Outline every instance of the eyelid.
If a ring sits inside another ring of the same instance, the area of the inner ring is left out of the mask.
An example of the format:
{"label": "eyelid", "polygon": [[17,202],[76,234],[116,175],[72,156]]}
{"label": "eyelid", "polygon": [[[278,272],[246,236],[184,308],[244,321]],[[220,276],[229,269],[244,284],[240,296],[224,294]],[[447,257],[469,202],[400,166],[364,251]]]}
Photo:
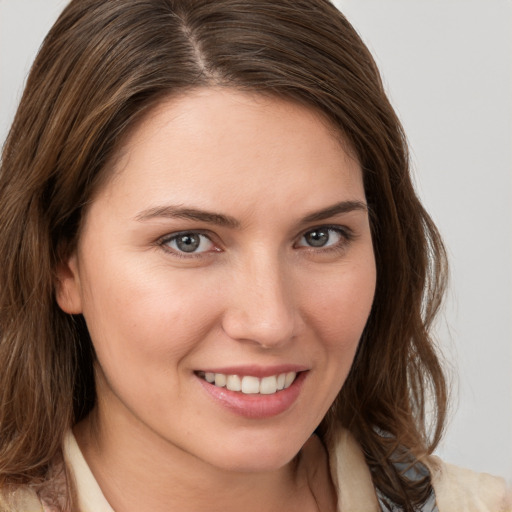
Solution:
{"label": "eyelid", "polygon": [[[155,245],[161,248],[168,253],[180,258],[194,258],[203,257],[213,252],[221,252],[221,249],[210,232],[198,229],[190,229],[188,230],[182,230],[166,234],[156,240]],[[215,249],[201,252],[192,252],[188,253],[184,251],[179,251],[168,246],[169,243],[181,235],[185,235],[188,234],[193,234],[203,236],[207,238],[211,242]]]}
{"label": "eyelid", "polygon": [[349,227],[345,225],[335,224],[320,224],[316,225],[306,228],[308,229],[302,230],[297,237],[301,237],[310,232],[317,230],[324,229],[336,231],[341,233],[345,236],[350,237],[355,236],[354,231]]}
{"label": "eyelid", "polygon": [[[195,229],[189,229],[169,233],[159,238],[155,241],[155,245],[174,256],[182,258],[193,258],[204,257],[216,252],[223,252],[216,238],[215,234],[207,230]],[[352,229],[345,225],[333,224],[319,224],[308,228],[304,230],[296,237],[296,241],[293,246],[302,250],[308,250],[318,252],[336,251],[345,248],[346,245],[354,239],[356,235]],[[203,236],[209,239],[214,246],[214,249],[201,252],[186,252],[173,249],[168,246],[169,242],[180,236],[186,234],[195,234]],[[298,241],[308,233],[319,229],[330,230],[339,233],[342,239],[339,242],[332,245],[322,247],[307,246],[309,245],[297,246]]]}
{"label": "eyelid", "polygon": [[[320,247],[308,246],[297,246],[302,249],[316,251],[322,251],[335,250],[340,248],[340,246],[344,246],[355,238],[355,234],[353,230],[347,226],[334,224],[323,224],[319,225],[313,226],[303,231],[298,235],[297,240],[298,241],[307,234],[313,231],[322,229],[326,230],[335,231],[341,235],[342,239],[339,243],[333,245]],[[295,245],[298,243],[296,241]]]}

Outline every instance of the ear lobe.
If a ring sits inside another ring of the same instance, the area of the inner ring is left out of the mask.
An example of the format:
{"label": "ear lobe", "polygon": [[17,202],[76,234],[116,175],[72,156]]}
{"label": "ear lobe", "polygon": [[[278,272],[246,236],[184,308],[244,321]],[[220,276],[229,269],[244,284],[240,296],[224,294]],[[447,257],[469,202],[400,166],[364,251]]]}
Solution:
{"label": "ear lobe", "polygon": [[81,291],[76,254],[72,254],[67,261],[63,261],[58,264],[56,268],[56,299],[58,304],[63,311],[69,314],[78,314],[82,313],[82,308]]}

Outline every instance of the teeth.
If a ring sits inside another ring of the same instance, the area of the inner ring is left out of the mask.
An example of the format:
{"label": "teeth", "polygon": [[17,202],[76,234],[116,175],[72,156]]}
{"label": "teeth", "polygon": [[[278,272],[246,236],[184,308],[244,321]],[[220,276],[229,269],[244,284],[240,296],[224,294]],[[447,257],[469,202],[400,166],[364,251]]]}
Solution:
{"label": "teeth", "polygon": [[232,391],[241,391],[242,389],[242,382],[239,376],[235,375],[229,375],[226,380],[226,388]]}
{"label": "teeth", "polygon": [[276,376],[269,376],[271,377],[266,377],[261,380],[260,387],[260,393],[263,394],[272,394],[276,393],[277,389],[277,380]]}
{"label": "teeth", "polygon": [[290,372],[272,376],[265,377],[261,379],[253,376],[245,376],[241,377],[237,375],[229,375],[207,372],[198,374],[208,382],[218,387],[226,387],[228,390],[241,392],[245,394],[274,394],[279,391],[286,389],[291,386],[297,376],[296,372]]}
{"label": "teeth", "polygon": [[290,372],[286,374],[285,379],[285,383],[284,387],[287,388],[292,384],[296,377],[296,373],[294,372]]}
{"label": "teeth", "polygon": [[258,378],[250,376],[244,376],[242,379],[242,393],[247,394],[255,394],[259,393],[260,389],[260,382]]}
{"label": "teeth", "polygon": [[224,387],[226,384],[227,378],[226,380],[226,375],[217,373],[216,375],[215,373],[215,386],[220,387]]}
{"label": "teeth", "polygon": [[280,390],[284,389],[285,384],[286,374],[280,374],[277,379],[277,390]]}

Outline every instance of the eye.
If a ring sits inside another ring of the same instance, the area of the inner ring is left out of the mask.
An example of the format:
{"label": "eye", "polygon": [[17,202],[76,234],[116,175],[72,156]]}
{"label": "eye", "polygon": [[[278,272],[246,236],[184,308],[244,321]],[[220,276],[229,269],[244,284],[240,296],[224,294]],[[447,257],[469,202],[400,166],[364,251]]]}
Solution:
{"label": "eye", "polygon": [[214,244],[209,237],[203,234],[195,232],[180,232],[182,233],[175,234],[162,240],[161,245],[178,253],[193,254],[208,252],[216,249]]}
{"label": "eye", "polygon": [[324,226],[325,227],[319,227],[305,232],[298,241],[297,246],[301,247],[322,248],[326,248],[338,246],[349,239],[349,236],[340,228]]}

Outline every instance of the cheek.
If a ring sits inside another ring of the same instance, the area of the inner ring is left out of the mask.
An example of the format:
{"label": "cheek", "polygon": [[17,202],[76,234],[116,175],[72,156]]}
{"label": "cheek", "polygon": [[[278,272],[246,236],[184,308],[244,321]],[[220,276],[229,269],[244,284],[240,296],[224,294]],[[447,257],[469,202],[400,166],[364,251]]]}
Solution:
{"label": "cheek", "polygon": [[[168,368],[169,360],[175,362],[181,357],[193,350],[208,331],[217,316],[216,306],[218,302],[213,292],[205,293],[209,288],[216,291],[217,287],[206,287],[202,279],[190,279],[190,276],[171,272],[165,267],[139,268],[131,262],[121,267],[118,260],[116,270],[105,275],[98,275],[98,269],[92,269],[85,281],[92,284],[85,292],[84,315],[99,359],[103,366],[115,361],[126,368],[131,367],[134,371],[143,370],[142,362],[167,363],[161,365]],[[107,262],[103,269],[109,268]],[[130,271],[124,272],[123,267]]]}
{"label": "cheek", "polygon": [[327,276],[313,289],[308,290],[306,301],[309,305],[309,310],[315,325],[322,330],[324,336],[332,340],[337,338],[340,342],[345,339],[349,340],[355,338],[359,339],[370,312],[374,296],[376,280],[375,267],[372,259],[366,265],[357,265],[350,269],[341,269],[339,273],[334,272]]}
{"label": "cheek", "polygon": [[306,293],[303,309],[308,315],[307,322],[314,331],[315,338],[321,342],[317,345],[317,349],[323,351],[323,356],[326,360],[326,367],[331,376],[337,383],[338,391],[343,383],[349,371],[372,306],[375,289],[376,275],[373,258],[369,258],[366,263],[363,259],[356,265],[346,267],[325,277],[318,286]]}

